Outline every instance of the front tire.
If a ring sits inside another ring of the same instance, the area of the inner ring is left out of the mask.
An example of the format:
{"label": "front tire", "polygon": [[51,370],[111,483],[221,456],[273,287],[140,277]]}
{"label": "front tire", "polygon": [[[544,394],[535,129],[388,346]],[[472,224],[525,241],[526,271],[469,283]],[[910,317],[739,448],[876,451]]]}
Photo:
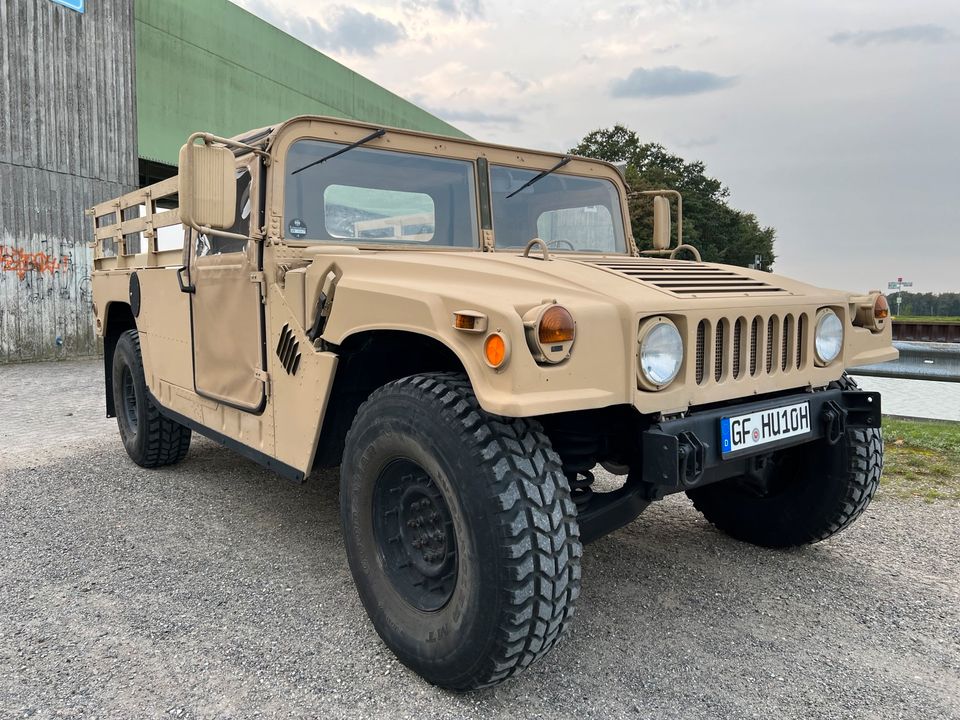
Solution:
{"label": "front tire", "polygon": [[405,378],[380,388],[362,405],[347,436],[341,475],[341,514],[348,560],[360,597],[379,635],[403,663],[435,685],[457,690],[472,689],[501,682],[548,652],[568,627],[579,592],[581,543],[570,491],[558,457],[536,420],[495,417],[481,410],[467,379],[459,374],[437,373]]}
{"label": "front tire", "polygon": [[187,454],[191,439],[190,429],[162,415],[150,396],[146,386],[138,332],[134,330],[128,330],[121,335],[115,349],[112,371],[113,393],[118,426],[125,449],[132,460],[141,467],[155,468],[180,462]]}
{"label": "front tire", "polygon": [[[813,445],[801,445],[777,454],[769,492],[762,494],[736,478],[688,491],[693,504],[711,524],[736,539],[766,547],[781,548],[810,544],[824,540],[849,527],[865,510],[878,488],[883,466],[883,448],[882,431],[878,428],[852,428],[847,431],[844,439],[832,447],[821,441]],[[838,473],[826,469],[833,466],[827,454],[843,452],[845,464]],[[849,390],[858,389],[855,382],[845,374],[833,387]]]}

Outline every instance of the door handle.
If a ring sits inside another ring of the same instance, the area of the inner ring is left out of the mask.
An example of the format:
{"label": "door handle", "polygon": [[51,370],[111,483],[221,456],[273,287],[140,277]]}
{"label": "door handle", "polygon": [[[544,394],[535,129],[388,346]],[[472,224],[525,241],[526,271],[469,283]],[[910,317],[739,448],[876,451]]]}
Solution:
{"label": "door handle", "polygon": [[182,266],[176,270],[176,274],[180,291],[184,293],[195,294],[196,289],[194,284],[185,284],[183,280],[183,272],[188,269],[187,266]]}

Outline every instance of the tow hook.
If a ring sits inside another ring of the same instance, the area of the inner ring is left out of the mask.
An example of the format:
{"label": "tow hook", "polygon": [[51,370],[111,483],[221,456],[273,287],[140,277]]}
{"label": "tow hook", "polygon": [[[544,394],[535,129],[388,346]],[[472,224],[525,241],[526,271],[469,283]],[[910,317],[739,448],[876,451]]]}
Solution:
{"label": "tow hook", "polygon": [[846,426],[846,410],[834,401],[830,401],[825,404],[822,414],[822,421],[824,424],[824,435],[829,445],[835,445],[844,437]]}
{"label": "tow hook", "polygon": [[688,432],[683,432],[678,435],[678,473],[681,480],[686,486],[692,486],[699,481],[704,471],[704,445],[695,434]]}

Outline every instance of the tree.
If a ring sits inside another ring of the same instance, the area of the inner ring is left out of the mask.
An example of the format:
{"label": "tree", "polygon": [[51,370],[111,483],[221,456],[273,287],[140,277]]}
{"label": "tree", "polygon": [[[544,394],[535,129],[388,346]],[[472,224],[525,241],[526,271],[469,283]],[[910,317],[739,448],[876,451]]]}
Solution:
{"label": "tree", "polygon": [[[627,184],[631,192],[658,189],[678,190],[683,196],[683,241],[697,246],[704,260],[744,266],[753,263],[755,255],[762,255],[765,268],[770,268],[775,258],[773,250],[775,229],[761,226],[755,215],[732,208],[728,205],[729,190],[718,179],[707,176],[704,162],[690,162],[670,153],[659,143],[643,143],[635,132],[618,123],[615,127],[592,131],[569,152],[624,165]],[[641,249],[651,248],[653,205],[648,197],[630,198],[629,207],[633,233]]]}

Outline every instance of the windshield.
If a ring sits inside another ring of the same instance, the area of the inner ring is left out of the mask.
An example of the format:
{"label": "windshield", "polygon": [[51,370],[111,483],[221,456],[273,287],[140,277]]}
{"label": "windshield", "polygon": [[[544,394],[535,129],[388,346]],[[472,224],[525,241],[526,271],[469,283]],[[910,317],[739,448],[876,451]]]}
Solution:
{"label": "windshield", "polygon": [[287,157],[285,196],[285,238],[295,240],[339,242],[406,244],[429,247],[479,247],[473,162],[376,149],[360,146],[319,162],[347,145],[314,140],[299,140],[292,145]]}
{"label": "windshield", "polygon": [[555,172],[544,176],[517,192],[524,185],[536,177],[541,171],[493,165],[491,169],[491,183],[494,229],[497,248],[523,248],[533,237],[540,237],[552,249],[559,251],[578,251],[624,253],[626,249],[619,196],[614,183],[605,179],[576,176]]}

